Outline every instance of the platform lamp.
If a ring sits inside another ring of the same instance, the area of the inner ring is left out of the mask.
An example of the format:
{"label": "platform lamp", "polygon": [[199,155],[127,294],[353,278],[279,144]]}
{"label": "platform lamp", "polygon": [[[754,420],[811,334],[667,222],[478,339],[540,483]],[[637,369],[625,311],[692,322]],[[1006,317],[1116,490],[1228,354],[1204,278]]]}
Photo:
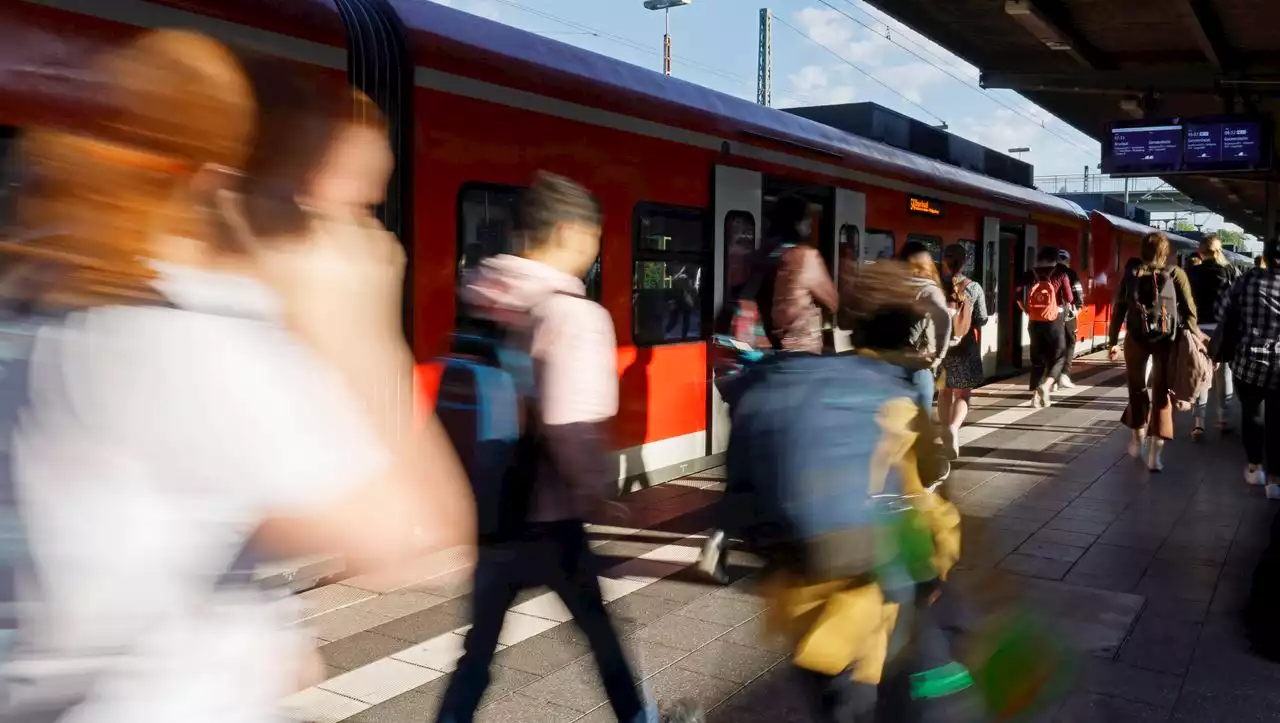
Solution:
{"label": "platform lamp", "polygon": [[665,19],[664,50],[663,55],[664,75],[671,76],[671,49],[670,18],[669,13],[670,9],[684,6],[691,5],[693,0],[645,0],[644,5],[646,9],[664,11]]}
{"label": "platform lamp", "polygon": [[1011,155],[1016,155],[1020,161],[1022,159],[1022,154],[1027,153],[1031,150],[1030,147],[1017,147],[1008,149],[1008,153]]}

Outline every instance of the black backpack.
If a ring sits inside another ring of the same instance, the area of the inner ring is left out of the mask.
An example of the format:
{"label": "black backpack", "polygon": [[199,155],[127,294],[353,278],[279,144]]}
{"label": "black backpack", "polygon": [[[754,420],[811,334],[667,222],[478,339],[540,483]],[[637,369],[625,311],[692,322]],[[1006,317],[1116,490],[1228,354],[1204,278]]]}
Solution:
{"label": "black backpack", "polygon": [[1177,289],[1173,279],[1173,270],[1169,268],[1159,269],[1139,268],[1130,279],[1130,301],[1127,321],[1128,333],[1140,341],[1151,343],[1174,340],[1179,326]]}

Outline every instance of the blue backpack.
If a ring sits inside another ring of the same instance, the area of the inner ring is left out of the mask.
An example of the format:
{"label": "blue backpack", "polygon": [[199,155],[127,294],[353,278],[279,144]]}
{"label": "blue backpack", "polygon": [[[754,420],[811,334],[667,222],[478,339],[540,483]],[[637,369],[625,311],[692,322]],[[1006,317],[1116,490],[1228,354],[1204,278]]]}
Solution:
{"label": "blue backpack", "polygon": [[865,357],[780,354],[761,362],[752,374],[754,378],[734,407],[727,463],[728,485],[751,501],[747,538],[749,545],[784,566],[795,566],[811,579],[851,578],[870,573],[876,567],[876,524],[880,517],[873,494],[900,495],[901,485],[894,470],[877,457],[880,440],[878,417],[887,402],[895,398],[911,398],[912,392],[899,367]]}
{"label": "blue backpack", "polygon": [[476,502],[478,534],[491,537],[514,531],[525,521],[542,452],[537,429],[538,396],[528,338],[492,323],[470,320],[467,331],[454,334],[452,352],[440,360],[442,371],[436,406],[437,415],[454,446],[469,479]]}

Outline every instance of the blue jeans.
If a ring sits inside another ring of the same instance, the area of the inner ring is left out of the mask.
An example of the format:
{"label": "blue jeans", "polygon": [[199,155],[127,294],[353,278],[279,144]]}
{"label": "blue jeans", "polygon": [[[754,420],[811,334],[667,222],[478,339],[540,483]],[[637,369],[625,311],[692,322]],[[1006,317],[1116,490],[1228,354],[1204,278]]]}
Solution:
{"label": "blue jeans", "polygon": [[933,370],[926,368],[909,373],[909,379],[915,388],[920,406],[931,416],[933,406],[936,386],[936,382]]}
{"label": "blue jeans", "polygon": [[1214,406],[1216,410],[1216,417],[1219,422],[1224,424],[1228,422],[1227,407],[1234,397],[1234,380],[1232,372],[1227,364],[1222,364],[1215,373],[1210,387],[1201,394],[1196,403],[1194,409],[1195,418],[1202,423],[1208,423],[1208,410],[1211,393],[1214,397]]}

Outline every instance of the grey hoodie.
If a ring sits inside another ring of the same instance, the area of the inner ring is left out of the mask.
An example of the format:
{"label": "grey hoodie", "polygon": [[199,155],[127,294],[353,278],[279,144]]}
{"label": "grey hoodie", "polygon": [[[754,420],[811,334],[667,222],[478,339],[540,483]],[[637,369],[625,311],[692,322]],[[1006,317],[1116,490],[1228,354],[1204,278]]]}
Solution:
{"label": "grey hoodie", "polygon": [[610,425],[619,408],[616,343],[612,319],[603,307],[585,298],[584,282],[538,262],[516,256],[502,255],[484,261],[480,268],[464,277],[461,299],[475,316],[488,319],[507,329],[528,336],[538,396],[539,437],[543,452],[535,483],[528,521],[539,522],[591,518],[603,500],[616,491],[617,470],[612,467]]}
{"label": "grey hoodie", "polygon": [[952,323],[951,315],[945,295],[939,286],[931,280],[912,276],[910,282],[917,292],[916,298],[925,302],[930,329],[930,344],[926,351],[934,361],[943,358],[950,346]]}

